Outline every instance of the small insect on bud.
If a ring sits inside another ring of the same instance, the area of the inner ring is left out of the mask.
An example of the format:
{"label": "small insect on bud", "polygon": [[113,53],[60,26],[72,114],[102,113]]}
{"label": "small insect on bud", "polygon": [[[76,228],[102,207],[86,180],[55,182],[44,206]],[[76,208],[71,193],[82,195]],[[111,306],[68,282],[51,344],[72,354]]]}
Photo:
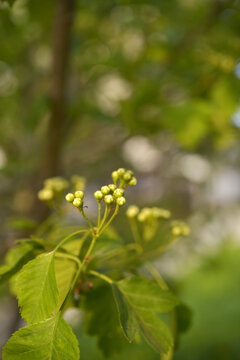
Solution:
{"label": "small insect on bud", "polygon": [[101,192],[105,195],[109,194],[110,192],[110,188],[107,186],[102,186],[101,188]]}
{"label": "small insect on bud", "polygon": [[132,179],[132,172],[130,171],[126,171],[124,175],[123,176],[124,181],[128,182],[129,181]]}
{"label": "small insect on bud", "polygon": [[105,202],[107,205],[111,205],[114,201],[114,197],[111,195],[106,195],[104,198]]}
{"label": "small insect on bud", "polygon": [[73,201],[73,205],[78,208],[80,208],[81,207],[83,203],[82,199],[79,198],[75,198]]}
{"label": "small insect on bud", "polygon": [[99,189],[98,192],[97,190],[94,194],[94,196],[97,201],[101,201],[104,195],[103,194]]}
{"label": "small insect on bud", "polygon": [[132,205],[130,206],[129,206],[126,212],[126,214],[128,218],[132,218],[136,217],[139,212],[139,208],[137,206],[133,205]]}
{"label": "small insect on bud", "polygon": [[114,192],[116,188],[116,185],[114,184],[109,184],[108,186],[111,191]]}
{"label": "small insect on bud", "polygon": [[115,190],[113,194],[116,198],[122,197],[124,193],[124,190],[120,188],[119,188]]}
{"label": "small insect on bud", "polygon": [[119,206],[123,206],[126,202],[126,199],[123,197],[118,197],[116,201]]}
{"label": "small insect on bud", "polygon": [[125,169],[123,168],[119,168],[117,171],[118,176],[120,177],[124,175],[125,173]]}
{"label": "small insect on bud", "polygon": [[82,191],[76,191],[75,193],[75,197],[81,199],[83,199],[84,195],[84,192]]}
{"label": "small insect on bud", "polygon": [[71,203],[72,203],[75,197],[74,198],[74,194],[70,193],[68,193],[65,197],[66,201],[70,202]]}
{"label": "small insect on bud", "polygon": [[38,192],[38,196],[39,200],[44,201],[49,201],[53,199],[54,194],[52,190],[50,189],[43,189]]}
{"label": "small insect on bud", "polygon": [[135,186],[137,184],[137,180],[136,177],[131,177],[133,178],[129,181],[128,185],[133,186]]}
{"label": "small insect on bud", "polygon": [[118,180],[119,180],[119,176],[117,171],[113,171],[112,174],[112,178],[114,183],[117,184]]}

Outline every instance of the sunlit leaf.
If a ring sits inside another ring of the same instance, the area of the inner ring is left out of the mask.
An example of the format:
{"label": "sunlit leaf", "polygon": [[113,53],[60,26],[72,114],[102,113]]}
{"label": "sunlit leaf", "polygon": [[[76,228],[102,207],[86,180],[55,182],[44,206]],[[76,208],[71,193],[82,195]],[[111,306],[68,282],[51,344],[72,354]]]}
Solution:
{"label": "sunlit leaf", "polygon": [[60,316],[58,313],[56,316],[36,324],[18,330],[10,339],[7,343],[3,351],[3,360],[64,360],[79,360],[79,350],[77,340],[70,327]]}
{"label": "sunlit leaf", "polygon": [[58,300],[58,292],[54,269],[54,251],[40,256],[26,264],[16,278],[16,284],[15,288],[19,302],[22,316],[28,324],[33,324],[50,317],[57,306]]}

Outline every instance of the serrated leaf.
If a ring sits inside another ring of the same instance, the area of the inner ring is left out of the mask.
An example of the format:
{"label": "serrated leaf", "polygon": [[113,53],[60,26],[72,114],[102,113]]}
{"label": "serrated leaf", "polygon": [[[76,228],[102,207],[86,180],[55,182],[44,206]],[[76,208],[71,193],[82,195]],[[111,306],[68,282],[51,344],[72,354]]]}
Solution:
{"label": "serrated leaf", "polygon": [[124,332],[124,333],[129,341],[132,342],[136,333],[137,327],[136,319],[135,318],[133,313],[124,298],[121,292],[118,288],[114,282],[112,286],[115,302],[116,301],[117,306],[119,313],[120,323]]}
{"label": "serrated leaf", "polygon": [[119,324],[118,314],[114,300],[112,291],[111,286],[107,285],[103,285],[93,289],[89,292],[84,295],[83,307],[86,313],[85,320],[86,331],[87,335],[94,336],[98,336],[98,345],[101,350],[105,356],[109,357],[115,353],[120,352],[128,343],[125,337]]}
{"label": "serrated leaf", "polygon": [[6,262],[8,263],[0,267],[0,284],[6,281],[19,271],[23,265],[34,257],[33,246],[29,244],[24,244],[22,245],[14,248],[9,251],[6,257]]}
{"label": "serrated leaf", "polygon": [[130,303],[134,304],[134,307],[152,311],[159,313],[167,312],[173,309],[179,302],[177,299],[170,291],[164,290],[156,283],[150,280],[143,277],[135,276],[133,277],[124,279],[118,282],[117,285],[121,291]]}
{"label": "serrated leaf", "polygon": [[21,329],[14,333],[4,348],[3,353],[3,360],[64,360],[79,360],[79,349],[77,340],[70,326],[57,313],[57,315],[47,320],[41,322]]}
{"label": "serrated leaf", "polygon": [[143,334],[152,347],[157,351],[161,351],[166,353],[173,344],[173,340],[170,332],[166,324],[159,318],[158,314],[172,310],[178,303],[178,300],[168,291],[164,290],[151,280],[140,277],[134,277],[125,279],[115,283],[122,295],[121,301],[125,301],[127,305],[125,307],[118,304],[119,311],[124,313],[120,314],[120,320],[126,335],[128,336],[126,329],[131,320],[129,318],[134,316]]}
{"label": "serrated leaf", "polygon": [[54,268],[54,251],[46,254],[41,255],[35,259],[26,264],[16,278],[16,284],[15,288],[19,302],[22,317],[24,318],[29,325],[36,323],[50,317],[57,306],[58,302],[58,292]]}

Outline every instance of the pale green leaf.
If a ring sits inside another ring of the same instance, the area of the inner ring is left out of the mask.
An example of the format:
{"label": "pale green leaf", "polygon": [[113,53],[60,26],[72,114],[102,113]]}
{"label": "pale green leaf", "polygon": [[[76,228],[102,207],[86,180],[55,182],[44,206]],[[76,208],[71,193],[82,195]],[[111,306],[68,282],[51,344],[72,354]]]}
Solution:
{"label": "pale green leaf", "polygon": [[57,308],[59,309],[61,306],[68,293],[70,288],[71,288],[72,281],[76,272],[77,268],[77,264],[74,262],[68,259],[62,258],[57,258],[56,256],[55,261],[55,270],[57,286],[59,295],[58,304]]}
{"label": "pale green leaf", "polygon": [[44,254],[26,264],[16,278],[16,284],[15,288],[19,302],[22,316],[29,325],[33,324],[50,317],[56,308],[58,303],[58,292],[54,268],[54,252],[49,252],[51,253]]}
{"label": "pale green leaf", "polygon": [[73,333],[71,327],[57,313],[57,315],[49,319],[33,325],[18,330],[9,340],[3,350],[3,360],[79,360],[79,351],[77,339]]}

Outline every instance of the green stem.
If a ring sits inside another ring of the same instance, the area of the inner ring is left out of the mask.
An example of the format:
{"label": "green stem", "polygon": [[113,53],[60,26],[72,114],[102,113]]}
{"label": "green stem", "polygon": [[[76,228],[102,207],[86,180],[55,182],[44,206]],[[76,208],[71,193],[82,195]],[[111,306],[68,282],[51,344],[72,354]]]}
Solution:
{"label": "green stem", "polygon": [[82,262],[77,271],[73,280],[71,287],[68,292],[60,308],[60,311],[62,311],[65,305],[67,300],[73,291],[74,289],[79,276],[83,270],[85,265],[87,261],[87,259],[90,255],[93,249],[96,242],[97,237],[94,235],[91,242],[89,247],[84,257]]}
{"label": "green stem", "polygon": [[130,221],[131,230],[133,235],[133,237],[135,241],[137,244],[141,244],[141,240],[139,230],[137,226],[137,224],[135,220],[136,219],[129,219]]}
{"label": "green stem", "polygon": [[110,211],[110,206],[106,204],[105,209],[104,215],[99,227],[98,228],[98,232],[100,235],[100,231],[101,229],[104,225],[105,221],[106,221]]}
{"label": "green stem", "polygon": [[112,279],[105,275],[100,273],[93,270],[89,271],[89,273],[99,278],[100,278],[108,283],[112,285],[114,282]]}
{"label": "green stem", "polygon": [[103,231],[104,233],[104,231],[111,223],[116,216],[119,210],[119,206],[117,204],[114,212],[112,216],[109,220],[105,225],[106,226],[103,226],[99,232],[99,236]]}
{"label": "green stem", "polygon": [[80,209],[79,210],[81,214],[87,222],[89,225],[92,231],[93,235],[95,235],[95,230],[92,224],[87,217],[84,212],[83,209],[78,208]]}
{"label": "green stem", "polygon": [[101,221],[101,201],[98,201],[98,229],[100,227]]}
{"label": "green stem", "polygon": [[82,229],[80,230],[79,230],[69,235],[62,240],[60,242],[56,247],[54,251],[56,252],[60,247],[72,237],[73,237],[78,234],[81,233],[90,231],[87,229]]}
{"label": "green stem", "polygon": [[70,254],[65,253],[61,253],[59,252],[55,254],[55,257],[65,258],[73,261],[78,264],[78,267],[82,266],[81,265],[81,263],[79,259],[77,259],[79,258],[75,256]]}

